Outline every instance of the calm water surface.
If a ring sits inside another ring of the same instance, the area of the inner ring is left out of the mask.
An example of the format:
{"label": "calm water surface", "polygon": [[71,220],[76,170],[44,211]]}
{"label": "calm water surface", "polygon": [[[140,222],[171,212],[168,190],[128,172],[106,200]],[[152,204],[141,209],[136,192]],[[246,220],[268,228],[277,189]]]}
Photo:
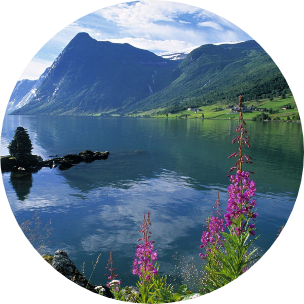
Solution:
{"label": "calm water surface", "polygon": [[[135,284],[136,277],[132,275],[132,262],[139,235],[138,231],[144,213],[151,212],[152,238],[158,251],[160,271],[169,274],[176,274],[174,266],[179,262],[171,256],[177,254],[188,260],[193,257],[195,265],[200,270],[201,261],[198,255],[202,230],[206,219],[211,213],[219,189],[223,209],[228,198],[226,191],[229,181],[226,174],[235,161],[226,158],[238,148],[230,142],[235,136],[237,122],[208,120],[80,117],[55,117],[9,116],[4,119],[1,141],[1,155],[8,154],[7,146],[12,139],[16,128],[21,125],[28,130],[34,148],[33,153],[40,155],[45,159],[52,155],[62,156],[69,153],[76,153],[88,149],[94,151],[111,151],[106,161],[96,161],[90,164],[82,163],[66,171],[44,168],[27,179],[14,180],[9,172],[2,175],[9,202],[19,224],[32,218],[34,214],[39,214],[43,227],[51,218],[53,231],[44,250],[52,254],[58,249],[66,250],[79,270],[85,261],[85,274],[89,276],[97,256],[101,253],[100,259],[91,281],[96,284],[105,284],[105,267],[111,250],[123,285]],[[248,122],[247,129],[251,139],[251,148],[247,151],[253,158],[254,164],[246,169],[256,172],[252,177],[257,183],[258,220],[257,225],[260,237],[256,243],[262,254],[272,245],[281,226],[287,221],[296,199],[301,181],[303,158],[302,126],[296,123]]]}

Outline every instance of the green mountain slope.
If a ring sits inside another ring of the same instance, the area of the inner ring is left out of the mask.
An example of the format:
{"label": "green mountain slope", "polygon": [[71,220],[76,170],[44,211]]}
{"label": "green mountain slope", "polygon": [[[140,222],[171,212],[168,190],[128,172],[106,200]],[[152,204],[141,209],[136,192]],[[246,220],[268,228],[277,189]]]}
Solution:
{"label": "green mountain slope", "polygon": [[48,72],[45,79],[38,89],[34,98],[25,106],[13,112],[13,114],[54,115],[128,114],[155,109],[161,109],[165,112],[173,112],[189,107],[210,104],[220,101],[232,102],[241,93],[247,101],[271,95],[276,96],[290,92],[289,88],[283,76],[268,54],[254,40],[235,44],[211,45],[204,45],[194,50],[182,61],[172,61],[156,55],[148,51],[139,49],[127,44],[116,44],[105,41],[96,41],[86,33],[78,33],[58,57]]}
{"label": "green mountain slope", "polygon": [[184,61],[175,69],[174,73],[179,76],[168,86],[162,90],[142,100],[128,108],[129,111],[145,111],[158,108],[165,108],[169,111],[179,110],[188,106],[199,106],[225,100],[228,102],[235,100],[236,96],[242,93],[246,100],[260,98],[266,94],[281,94],[283,90],[290,91],[286,82],[283,76],[278,68],[267,53],[254,41],[246,41],[246,42],[235,44],[213,45],[204,45],[192,51]]}

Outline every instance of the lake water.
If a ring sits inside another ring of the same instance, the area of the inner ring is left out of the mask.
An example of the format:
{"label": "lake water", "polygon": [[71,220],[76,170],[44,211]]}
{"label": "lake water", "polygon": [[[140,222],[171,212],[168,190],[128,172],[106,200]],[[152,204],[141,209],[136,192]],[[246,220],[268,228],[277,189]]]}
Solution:
{"label": "lake water", "polygon": [[[210,214],[219,190],[223,209],[227,200],[228,172],[235,159],[228,159],[229,155],[237,150],[237,145],[232,145],[231,141],[236,135],[237,121],[202,120],[95,117],[55,117],[9,116],[4,119],[1,141],[1,155],[8,154],[7,146],[12,139],[16,128],[21,125],[28,130],[34,148],[33,153],[40,155],[45,159],[52,155],[61,156],[86,150],[111,152],[107,160],[80,164],[66,171],[44,168],[27,179],[14,180],[9,172],[2,175],[9,203],[19,224],[31,219],[35,214],[39,216],[43,227],[51,218],[53,231],[45,245],[45,251],[52,254],[58,249],[66,250],[80,271],[85,261],[85,276],[91,275],[92,264],[101,252],[101,257],[92,278],[93,284],[106,284],[105,269],[111,251],[123,285],[134,284],[137,278],[132,275],[132,264],[143,214],[150,210],[152,224],[151,229],[155,247],[158,251],[158,263],[163,274],[177,274],[175,267],[179,262],[174,255],[183,257],[200,269],[201,261],[198,255],[203,225]],[[301,181],[303,158],[303,146],[301,125],[296,123],[268,122],[247,122],[247,129],[251,139],[251,148],[246,151],[253,157],[254,164],[244,168],[256,173],[251,177],[257,184],[258,233],[260,237],[256,243],[262,255],[275,241],[279,229],[287,221],[296,199]]]}

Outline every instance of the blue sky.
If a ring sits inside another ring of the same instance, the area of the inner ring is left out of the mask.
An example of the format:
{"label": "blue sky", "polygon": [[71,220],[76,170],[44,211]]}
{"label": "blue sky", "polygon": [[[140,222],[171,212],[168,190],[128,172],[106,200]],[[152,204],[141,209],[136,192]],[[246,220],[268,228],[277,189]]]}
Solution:
{"label": "blue sky", "polygon": [[249,35],[236,26],[225,19],[200,8],[179,3],[162,1],[145,1],[140,1],[128,2],[105,8],[94,12],[79,19],[67,26],[46,43],[38,52],[22,74],[21,79],[37,79],[42,74],[46,67],[50,66],[63,49],[78,32],[88,32],[94,39],[102,41],[107,40],[116,43],[128,43],[136,47],[149,50],[159,55],[162,54],[178,52],[189,52],[202,44],[227,42],[244,41],[252,39]]}

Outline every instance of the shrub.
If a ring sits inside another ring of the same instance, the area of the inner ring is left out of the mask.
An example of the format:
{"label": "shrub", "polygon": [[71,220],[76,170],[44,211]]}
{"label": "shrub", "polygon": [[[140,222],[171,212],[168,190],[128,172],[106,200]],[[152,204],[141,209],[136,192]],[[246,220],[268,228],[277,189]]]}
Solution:
{"label": "shrub", "polygon": [[22,127],[17,127],[13,140],[11,142],[8,147],[9,151],[9,154],[14,157],[31,155],[31,152],[33,148],[31,142],[30,138],[27,132],[27,130]]}

